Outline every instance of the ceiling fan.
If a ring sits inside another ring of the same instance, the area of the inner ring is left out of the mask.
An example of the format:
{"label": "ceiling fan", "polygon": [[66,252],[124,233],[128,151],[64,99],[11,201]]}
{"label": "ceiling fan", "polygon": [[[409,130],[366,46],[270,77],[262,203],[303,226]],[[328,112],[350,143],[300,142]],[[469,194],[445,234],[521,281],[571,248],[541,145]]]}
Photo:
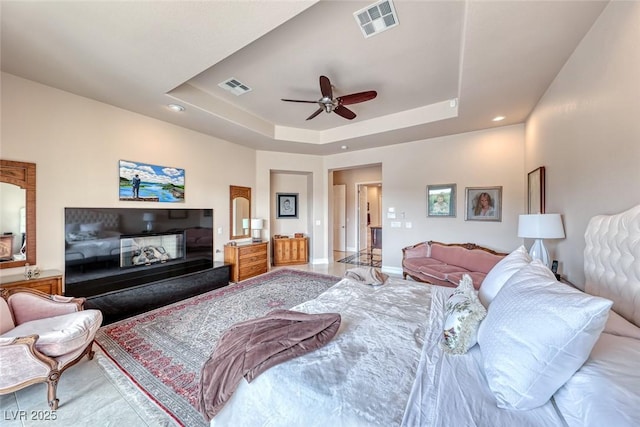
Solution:
{"label": "ceiling fan", "polygon": [[355,119],[356,115],[354,112],[344,106],[364,102],[375,98],[377,95],[377,91],[367,91],[341,96],[333,98],[332,86],[328,77],[324,76],[320,76],[319,81],[322,98],[316,101],[297,100],[289,99],[283,99],[281,101],[307,103],[316,103],[321,107],[305,120],[311,120],[323,111],[327,113],[333,112],[349,120]]}

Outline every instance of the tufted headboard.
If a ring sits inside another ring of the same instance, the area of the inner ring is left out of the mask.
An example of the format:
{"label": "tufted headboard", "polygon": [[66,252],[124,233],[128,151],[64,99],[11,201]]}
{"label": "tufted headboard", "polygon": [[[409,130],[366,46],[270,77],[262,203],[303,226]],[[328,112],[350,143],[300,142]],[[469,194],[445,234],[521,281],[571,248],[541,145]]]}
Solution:
{"label": "tufted headboard", "polygon": [[104,223],[104,230],[110,230],[119,231],[119,215],[116,213],[88,210],[72,209],[67,209],[65,212],[65,224],[75,224]]}
{"label": "tufted headboard", "polygon": [[586,247],[584,253],[585,291],[590,294],[604,297],[614,301],[613,308],[616,312],[640,327],[640,205],[619,214],[594,216],[590,221],[585,232]]}

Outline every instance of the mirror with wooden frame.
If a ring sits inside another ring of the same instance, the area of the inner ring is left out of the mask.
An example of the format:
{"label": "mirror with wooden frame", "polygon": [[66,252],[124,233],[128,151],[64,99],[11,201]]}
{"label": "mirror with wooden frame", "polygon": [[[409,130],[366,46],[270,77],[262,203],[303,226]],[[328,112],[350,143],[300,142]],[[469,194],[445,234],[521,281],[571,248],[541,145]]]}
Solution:
{"label": "mirror with wooden frame", "polygon": [[230,240],[248,238],[251,236],[250,222],[251,212],[251,188],[231,185],[230,188]]}
{"label": "mirror with wooden frame", "polygon": [[32,265],[36,265],[36,165],[32,163],[4,160],[0,159],[0,204],[1,208],[0,213],[0,268],[10,268],[21,267],[28,263]]}

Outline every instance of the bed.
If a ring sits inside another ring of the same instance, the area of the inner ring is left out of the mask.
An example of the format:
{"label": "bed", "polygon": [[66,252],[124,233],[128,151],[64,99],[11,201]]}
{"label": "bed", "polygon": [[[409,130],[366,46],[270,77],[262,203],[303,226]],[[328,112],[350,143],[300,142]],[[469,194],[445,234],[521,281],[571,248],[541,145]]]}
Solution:
{"label": "bed", "polygon": [[640,425],[640,225],[640,206],[618,215],[593,217],[585,233],[585,293],[555,280],[553,274],[538,261],[532,261],[522,246],[510,254],[489,273],[478,293],[464,281],[455,289],[390,278],[381,286],[371,286],[345,278],[317,298],[292,309],[307,313],[339,312],[343,320],[335,337],[324,347],[271,368],[249,383],[243,380],[218,414],[210,420],[211,426],[466,426],[631,426]]}
{"label": "bed", "polygon": [[119,215],[115,213],[101,212],[89,210],[67,210],[65,214],[65,265],[70,266],[84,265],[98,261],[102,262],[117,261],[120,253],[120,222]]}

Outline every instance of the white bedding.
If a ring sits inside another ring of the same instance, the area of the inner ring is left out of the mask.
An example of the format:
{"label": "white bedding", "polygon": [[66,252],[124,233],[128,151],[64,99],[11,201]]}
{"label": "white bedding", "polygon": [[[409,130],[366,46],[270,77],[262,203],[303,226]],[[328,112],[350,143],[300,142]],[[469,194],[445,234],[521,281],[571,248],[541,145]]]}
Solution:
{"label": "white bedding", "polygon": [[344,279],[314,300],[301,304],[293,309],[309,313],[338,312],[342,314],[342,325],[336,337],[323,348],[272,368],[250,383],[243,381],[225,407],[211,422],[211,426],[383,426],[563,426],[562,422],[551,402],[532,411],[511,411],[498,408],[482,374],[480,349],[477,345],[465,355],[446,355],[438,348],[444,320],[444,304],[454,289],[391,278],[385,285],[374,288]]}
{"label": "white bedding", "polygon": [[89,240],[75,241],[67,242],[67,246],[65,252],[68,260],[75,259],[74,254],[81,254],[83,259],[88,259],[94,257],[108,257],[114,254],[118,255],[120,248],[120,233],[116,231],[102,231],[103,237]]}
{"label": "white bedding", "polygon": [[420,363],[409,399],[402,425],[407,427],[420,426],[512,426],[525,427],[564,426],[562,420],[551,402],[532,410],[524,411],[499,409],[496,400],[487,383],[482,366],[482,354],[478,345],[474,346],[465,355],[450,355],[437,348],[443,328],[445,314],[445,305],[448,294],[439,287],[434,287],[430,316],[430,324],[422,351]]}
{"label": "white bedding", "polygon": [[[339,312],[342,317],[341,329],[330,343],[314,352],[273,367],[250,383],[242,381],[229,402],[211,422],[211,426],[296,426],[348,427],[377,425],[386,427],[400,424],[420,357],[422,342],[427,327],[432,287],[421,283],[391,279],[384,285],[375,288],[344,279],[314,300],[299,305],[293,309],[308,313]],[[446,293],[454,291],[446,287]]]}
{"label": "white bedding", "polygon": [[556,404],[570,427],[629,426],[640,426],[640,340],[632,338],[603,333],[592,351],[588,360],[555,395]]}

